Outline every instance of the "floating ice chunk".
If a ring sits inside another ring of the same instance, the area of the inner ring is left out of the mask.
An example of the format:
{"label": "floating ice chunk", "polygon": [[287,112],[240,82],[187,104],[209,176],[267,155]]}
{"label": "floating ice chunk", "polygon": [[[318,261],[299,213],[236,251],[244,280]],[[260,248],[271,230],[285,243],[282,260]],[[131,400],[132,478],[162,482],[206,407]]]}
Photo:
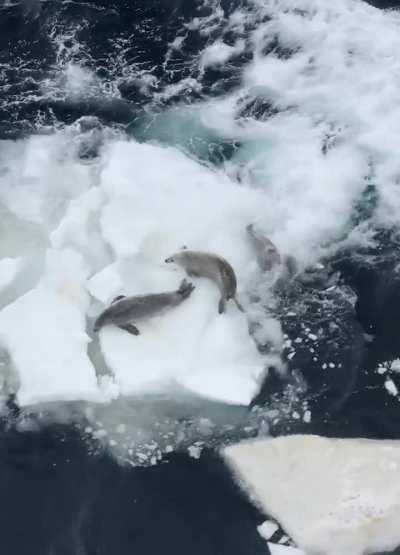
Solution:
{"label": "floating ice chunk", "polygon": [[270,550],[271,555],[304,555],[306,554],[302,551],[296,548],[281,545],[268,542],[268,546]]}
{"label": "floating ice chunk", "polygon": [[296,436],[245,442],[225,448],[224,453],[227,460],[267,513],[277,519],[301,549],[308,553],[324,553],[328,555],[360,555],[364,553],[392,550],[400,544],[399,510],[400,488],[400,442],[357,439],[329,439],[316,436]]}
{"label": "floating ice chunk", "polygon": [[396,359],[394,359],[391,364],[391,370],[395,372],[400,372],[400,359],[398,358]]}
{"label": "floating ice chunk", "polygon": [[398,391],[397,387],[394,382],[394,381],[388,378],[385,382],[385,387],[389,394],[396,396],[398,395]]}
{"label": "floating ice chunk", "polygon": [[306,423],[310,423],[311,421],[311,411],[307,410],[306,410],[303,415],[303,421]]}
{"label": "floating ice chunk", "polygon": [[140,144],[134,141],[117,141],[111,145],[108,154],[108,161],[101,174],[101,185],[109,199],[101,213],[101,225],[103,236],[110,244],[119,259],[139,255],[158,265],[162,265],[165,258],[185,244],[195,249],[208,250],[222,254],[229,260],[239,274],[247,275],[249,265],[255,257],[245,239],[245,226],[255,218],[263,218],[268,199],[259,191],[235,186],[224,174],[213,171],[186,156],[174,148],[168,148],[147,144]]}
{"label": "floating ice chunk", "polygon": [[86,353],[88,338],[85,332],[85,324],[82,312],[59,294],[40,285],[4,309],[0,313],[0,341],[8,350],[18,374],[21,386],[18,392],[18,400],[21,406],[41,401],[58,400],[95,399],[99,398],[95,371]]}
{"label": "floating ice chunk", "polygon": [[0,292],[13,282],[16,276],[19,272],[21,268],[22,264],[22,258],[11,258],[7,257],[7,258],[0,259]]}
{"label": "floating ice chunk", "polygon": [[[205,397],[229,403],[248,404],[258,390],[258,380],[263,368],[263,361],[248,333],[246,319],[233,304],[229,306],[226,314],[222,315],[217,314],[218,293],[213,285],[203,280],[199,280],[191,297],[175,308],[160,317],[136,322],[142,335],[135,337],[115,327],[106,327],[100,331],[100,343],[103,354],[108,365],[114,373],[122,394],[138,394],[150,391],[160,390],[173,384],[177,384],[186,389]],[[172,274],[169,286],[154,285],[153,290],[174,290],[180,281]],[[155,271],[152,281],[155,283],[164,276]]]}
{"label": "floating ice chunk", "polygon": [[81,256],[71,250],[58,251],[50,250],[47,254],[45,275],[38,286],[3,309],[0,313],[0,342],[9,352],[14,366],[19,375],[20,387],[18,394],[19,403],[23,405],[43,401],[55,400],[100,399],[95,372],[86,352],[89,339],[85,330],[85,312],[87,305],[87,296],[81,285],[87,275]]}
{"label": "floating ice chunk", "polygon": [[265,539],[270,539],[273,535],[279,528],[279,526],[275,523],[271,521],[266,520],[266,521],[261,524],[261,525],[257,527],[257,529],[260,535]]}

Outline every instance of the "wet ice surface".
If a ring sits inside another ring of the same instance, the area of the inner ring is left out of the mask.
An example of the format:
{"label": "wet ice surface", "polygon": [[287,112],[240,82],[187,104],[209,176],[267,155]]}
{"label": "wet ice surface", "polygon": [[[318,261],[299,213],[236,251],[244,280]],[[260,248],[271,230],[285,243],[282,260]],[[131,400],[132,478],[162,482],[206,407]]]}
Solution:
{"label": "wet ice surface", "polygon": [[399,526],[400,446],[398,441],[347,440],[322,438],[315,436],[303,436],[299,435],[239,444],[225,449],[224,453],[227,461],[232,465],[243,485],[266,512],[274,516],[303,550],[308,553],[319,552],[330,554],[351,553],[355,555],[382,550],[392,550],[400,543]]}

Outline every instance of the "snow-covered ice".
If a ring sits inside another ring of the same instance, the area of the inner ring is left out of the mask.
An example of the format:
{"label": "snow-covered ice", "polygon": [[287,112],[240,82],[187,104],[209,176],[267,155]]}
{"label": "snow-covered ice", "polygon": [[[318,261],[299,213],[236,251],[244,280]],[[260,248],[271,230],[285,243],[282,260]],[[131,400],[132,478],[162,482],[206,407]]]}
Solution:
{"label": "snow-covered ice", "polygon": [[[236,186],[225,177],[202,166],[172,148],[121,141],[111,146],[108,162],[101,175],[103,189],[108,196],[101,217],[103,234],[114,250],[119,260],[92,277],[88,285],[89,291],[102,302],[109,302],[117,294],[141,294],[176,290],[184,274],[165,265],[164,259],[183,245],[221,253],[230,260],[237,271],[240,286],[246,279],[251,253],[246,242],[245,227],[250,218],[260,214],[265,199],[257,192],[252,193]],[[217,308],[219,294],[216,286],[206,280],[193,280],[196,288],[191,297],[179,306],[161,317],[137,323],[142,335],[135,338],[116,328],[104,328],[100,333],[102,351],[106,361],[115,375],[123,394],[133,394],[164,387],[172,381],[201,396],[230,403],[247,404],[256,392],[263,367],[263,360],[249,335],[246,317],[231,302],[225,315],[218,315]]]}
{"label": "snow-covered ice", "polygon": [[25,405],[42,401],[83,399],[100,400],[95,371],[86,353],[89,338],[86,333],[84,311],[86,304],[85,293],[82,289],[78,279],[83,279],[84,273],[80,256],[72,251],[57,252],[49,251],[47,258],[47,270],[41,282],[34,288],[0,311],[0,339],[2,347],[8,351],[18,375],[20,386],[18,393],[18,399],[21,405]]}
{"label": "snow-covered ice", "polygon": [[242,485],[263,509],[280,523],[297,545],[307,553],[323,553],[329,555],[357,555],[393,549],[400,544],[400,442],[357,439],[328,439],[323,437],[298,435],[278,438],[244,442],[225,448],[223,453]]}

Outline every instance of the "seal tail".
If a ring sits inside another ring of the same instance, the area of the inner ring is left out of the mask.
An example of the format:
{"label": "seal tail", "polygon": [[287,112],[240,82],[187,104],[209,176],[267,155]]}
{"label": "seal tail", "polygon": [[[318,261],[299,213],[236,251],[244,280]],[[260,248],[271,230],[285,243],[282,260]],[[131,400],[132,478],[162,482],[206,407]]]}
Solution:
{"label": "seal tail", "polygon": [[244,313],[245,313],[245,311],[243,307],[236,297],[233,297],[233,301],[234,301],[236,305],[239,310],[240,311]]}
{"label": "seal tail", "polygon": [[184,299],[188,298],[191,294],[195,287],[191,282],[189,282],[185,279],[183,279],[181,283],[177,292]]}

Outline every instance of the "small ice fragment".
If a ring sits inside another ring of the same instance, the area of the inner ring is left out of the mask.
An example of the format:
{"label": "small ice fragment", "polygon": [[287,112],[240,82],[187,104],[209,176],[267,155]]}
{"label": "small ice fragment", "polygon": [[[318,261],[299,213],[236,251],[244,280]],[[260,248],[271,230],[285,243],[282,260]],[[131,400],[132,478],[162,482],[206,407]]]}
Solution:
{"label": "small ice fragment", "polygon": [[300,419],[300,415],[299,413],[295,411],[295,412],[292,413],[292,417],[297,420]]}
{"label": "small ice fragment", "polygon": [[383,374],[387,372],[387,368],[384,366],[380,366],[382,365],[378,366],[377,373],[382,375]]}
{"label": "small ice fragment", "polygon": [[325,363],[322,364],[322,369],[325,369],[323,370],[327,369],[327,364]]}
{"label": "small ice fragment", "polygon": [[390,379],[387,379],[385,382],[385,387],[389,394],[396,396],[398,395],[398,391],[397,387],[394,382]]}
{"label": "small ice fragment", "polygon": [[125,433],[126,431],[126,425],[122,423],[116,427],[116,433],[121,434]]}
{"label": "small ice fragment", "polygon": [[261,525],[257,527],[257,529],[259,533],[263,538],[267,540],[271,538],[273,535],[279,528],[277,524],[271,521],[265,520]]}
{"label": "small ice fragment", "polygon": [[293,351],[287,355],[287,357],[290,361],[295,355],[295,351]]}
{"label": "small ice fragment", "polygon": [[329,368],[335,368],[335,364],[331,362],[329,364]]}
{"label": "small ice fragment", "polygon": [[393,359],[391,366],[391,370],[396,372],[400,372],[400,359],[398,358],[394,360]]}
{"label": "small ice fragment", "polygon": [[194,458],[199,459],[201,454],[202,448],[198,446],[193,445],[188,448],[188,450],[190,457]]}
{"label": "small ice fragment", "polygon": [[309,336],[308,337],[313,341],[317,341],[318,337],[315,335],[311,333],[307,335]]}
{"label": "small ice fragment", "polygon": [[307,423],[310,423],[311,421],[311,411],[307,410],[304,413],[303,417],[303,421]]}

